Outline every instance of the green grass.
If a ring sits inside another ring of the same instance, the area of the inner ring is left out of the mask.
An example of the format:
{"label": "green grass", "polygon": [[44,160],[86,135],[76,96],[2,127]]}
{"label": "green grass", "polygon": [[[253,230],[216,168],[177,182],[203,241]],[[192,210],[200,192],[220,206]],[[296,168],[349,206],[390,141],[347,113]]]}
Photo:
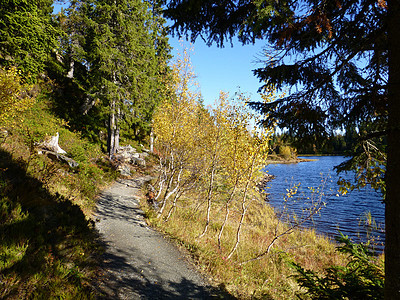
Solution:
{"label": "green grass", "polygon": [[[46,100],[42,99],[36,103],[32,109],[25,114],[23,123],[9,130],[9,135],[0,146],[0,299],[95,299],[95,287],[93,283],[98,275],[98,257],[102,250],[98,243],[94,224],[90,217],[95,205],[95,197],[101,187],[114,179],[116,175],[108,161],[104,159],[99,147],[83,139],[79,133],[70,131],[66,122],[53,116],[47,108]],[[54,135],[58,131],[60,135],[60,146],[79,164],[79,168],[71,169],[68,165],[37,154],[35,144],[47,136]]]}

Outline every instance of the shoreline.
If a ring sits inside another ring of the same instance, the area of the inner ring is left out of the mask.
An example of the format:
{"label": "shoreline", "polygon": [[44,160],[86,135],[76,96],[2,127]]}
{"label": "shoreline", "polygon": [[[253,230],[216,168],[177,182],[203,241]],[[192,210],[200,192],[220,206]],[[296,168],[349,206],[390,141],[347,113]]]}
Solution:
{"label": "shoreline", "polygon": [[278,157],[272,158],[268,157],[270,158],[267,158],[266,163],[267,165],[272,164],[294,164],[304,162],[309,162],[316,161],[319,159],[313,159],[299,158],[295,158],[287,160]]}

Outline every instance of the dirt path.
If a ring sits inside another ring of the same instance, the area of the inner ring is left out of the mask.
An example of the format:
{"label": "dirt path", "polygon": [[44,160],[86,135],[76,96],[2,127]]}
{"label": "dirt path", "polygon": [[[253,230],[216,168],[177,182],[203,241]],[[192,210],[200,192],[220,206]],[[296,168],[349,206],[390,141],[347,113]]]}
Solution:
{"label": "dirt path", "polygon": [[106,247],[103,265],[104,273],[104,279],[99,288],[103,299],[217,299],[222,297],[216,295],[208,284],[178,250],[160,234],[147,226],[144,220],[143,213],[139,208],[139,189],[148,178],[141,178],[130,180],[121,180],[115,183],[101,194],[98,204],[97,218],[98,222],[96,226]]}

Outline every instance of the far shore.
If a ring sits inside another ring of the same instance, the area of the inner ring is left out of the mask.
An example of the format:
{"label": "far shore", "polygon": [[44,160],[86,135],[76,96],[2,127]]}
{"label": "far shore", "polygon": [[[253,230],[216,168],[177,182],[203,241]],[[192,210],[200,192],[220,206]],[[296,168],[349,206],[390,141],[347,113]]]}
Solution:
{"label": "far shore", "polygon": [[300,158],[296,157],[296,158],[285,159],[281,157],[277,156],[272,156],[274,157],[269,156],[268,157],[266,160],[266,164],[293,164],[303,162],[307,162],[316,161],[319,159],[312,159]]}

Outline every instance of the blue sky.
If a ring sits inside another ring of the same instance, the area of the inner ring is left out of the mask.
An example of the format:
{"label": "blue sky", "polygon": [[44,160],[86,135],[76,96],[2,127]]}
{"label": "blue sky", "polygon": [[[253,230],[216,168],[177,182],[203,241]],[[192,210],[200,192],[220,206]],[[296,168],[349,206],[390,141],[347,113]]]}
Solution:
{"label": "blue sky", "polygon": [[[251,96],[252,100],[259,100],[261,99],[257,92],[258,89],[261,85],[258,80],[251,71],[263,65],[255,62],[261,58],[264,42],[260,41],[254,45],[247,45],[243,46],[235,39],[233,48],[228,41],[223,49],[215,46],[209,47],[199,38],[194,45],[194,50],[191,54],[191,59],[197,78],[204,101],[205,105],[212,105],[219,95],[220,91],[228,92],[231,96],[239,90]],[[182,51],[182,47],[177,38],[170,37],[170,43],[173,48],[173,55],[176,55],[177,51]],[[62,5],[54,4],[54,13],[59,12]],[[184,42],[189,48],[191,43]]]}
{"label": "blue sky", "polygon": [[[252,70],[260,67],[263,65],[257,62],[261,57],[264,42],[259,42],[254,45],[248,45],[242,46],[240,42],[235,42],[233,48],[228,41],[224,49],[213,46],[209,47],[199,38],[194,45],[191,54],[191,59],[204,100],[206,105],[213,104],[218,97],[221,90],[232,95],[240,89],[240,91],[251,95],[252,100],[259,100],[261,99],[257,92],[258,89],[261,85],[259,81],[253,74]],[[174,49],[172,54],[182,51],[182,47],[177,38],[170,37],[170,43]],[[190,49],[190,43],[185,41],[185,45]]]}

